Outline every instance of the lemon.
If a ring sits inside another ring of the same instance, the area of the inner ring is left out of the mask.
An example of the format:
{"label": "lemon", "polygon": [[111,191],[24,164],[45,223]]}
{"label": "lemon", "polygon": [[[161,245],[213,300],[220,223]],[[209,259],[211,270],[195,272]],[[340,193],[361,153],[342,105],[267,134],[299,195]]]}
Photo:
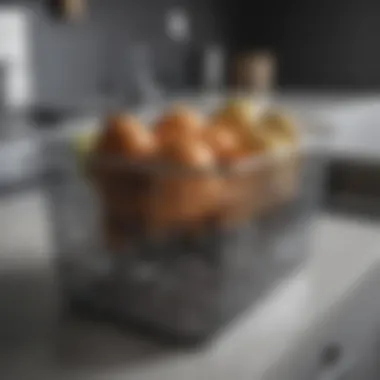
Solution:
{"label": "lemon", "polygon": [[87,159],[92,152],[95,148],[97,142],[98,136],[98,131],[91,131],[89,132],[81,133],[76,135],[73,139],[73,147],[76,158],[78,165],[83,170]]}
{"label": "lemon", "polygon": [[218,111],[215,116],[217,119],[236,126],[238,128],[245,127],[250,124],[254,122],[257,118],[258,114],[258,108],[252,100],[245,98],[234,98],[227,101],[225,105]]}
{"label": "lemon", "polygon": [[228,100],[223,107],[214,114],[214,120],[223,124],[239,135],[241,140],[246,148],[253,153],[261,152],[264,147],[265,143],[262,138],[261,133],[259,137],[256,133],[260,112],[260,108],[251,99],[243,97],[236,97]]}
{"label": "lemon", "polygon": [[296,144],[298,139],[298,135],[295,121],[288,115],[283,112],[275,111],[273,110],[264,115],[260,123],[261,127],[269,134],[275,138],[277,138],[292,145]]}

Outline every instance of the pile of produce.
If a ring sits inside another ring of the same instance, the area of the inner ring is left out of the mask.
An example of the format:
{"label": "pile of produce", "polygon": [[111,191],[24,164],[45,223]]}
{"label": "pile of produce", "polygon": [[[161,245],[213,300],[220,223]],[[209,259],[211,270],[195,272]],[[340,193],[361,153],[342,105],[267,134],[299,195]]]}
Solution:
{"label": "pile of produce", "polygon": [[138,118],[129,114],[117,114],[109,116],[105,121],[104,126],[95,136],[82,140],[77,149],[91,158],[91,180],[99,196],[103,214],[104,228],[107,244],[114,248],[120,247],[128,234],[144,233],[159,234],[181,228],[199,232],[208,224],[212,223],[222,228],[227,228],[267,212],[273,207],[294,197],[297,189],[298,165],[298,134],[293,121],[284,113],[273,110],[261,112],[249,101],[239,99],[229,101],[214,113],[206,116],[184,105],[175,105],[168,109],[149,126],[143,125]]}

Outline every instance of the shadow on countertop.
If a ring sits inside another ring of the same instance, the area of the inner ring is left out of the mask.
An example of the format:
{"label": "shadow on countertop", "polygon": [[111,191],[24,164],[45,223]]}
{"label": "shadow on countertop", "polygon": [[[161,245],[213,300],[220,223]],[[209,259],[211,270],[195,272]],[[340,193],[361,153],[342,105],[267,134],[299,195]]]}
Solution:
{"label": "shadow on countertop", "polygon": [[52,269],[45,266],[40,268],[23,268],[18,262],[17,269],[0,272],[0,378],[8,378],[1,375],[15,372],[23,361],[31,362],[34,370],[41,369],[62,372],[69,371],[81,371],[116,370],[120,367],[124,370],[147,363],[156,362],[166,358],[191,353],[187,350],[180,350],[168,345],[161,344],[157,341],[145,337],[132,329],[120,329],[109,324],[80,318],[60,311],[60,300],[58,290]]}

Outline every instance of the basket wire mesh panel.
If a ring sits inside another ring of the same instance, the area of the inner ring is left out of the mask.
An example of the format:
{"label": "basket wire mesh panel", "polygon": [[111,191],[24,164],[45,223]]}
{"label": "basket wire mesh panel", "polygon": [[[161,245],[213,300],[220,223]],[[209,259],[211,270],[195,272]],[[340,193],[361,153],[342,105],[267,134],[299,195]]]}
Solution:
{"label": "basket wire mesh panel", "polygon": [[[109,240],[104,239],[105,224],[108,220],[98,193],[94,189],[94,184],[80,172],[70,145],[67,141],[51,143],[47,148],[47,154],[50,158],[51,166],[46,179],[46,186],[57,251],[56,259],[60,282],[64,298],[75,308],[87,311],[88,315],[105,317],[111,321],[126,322],[180,342],[190,342],[202,340],[233,319],[307,260],[309,234],[321,200],[326,158],[322,151],[315,149],[305,149],[300,157],[297,170],[298,190],[292,198],[258,214],[250,202],[242,204],[242,210],[251,214],[230,225],[213,222],[202,225],[201,229],[189,232],[187,228],[172,228],[169,234],[158,235],[147,233],[133,213],[127,217],[129,225],[123,225],[120,235],[128,237],[118,249],[111,249]],[[154,187],[152,198],[160,200],[160,192]],[[225,178],[235,178],[230,184],[237,184],[236,178],[225,175]]]}

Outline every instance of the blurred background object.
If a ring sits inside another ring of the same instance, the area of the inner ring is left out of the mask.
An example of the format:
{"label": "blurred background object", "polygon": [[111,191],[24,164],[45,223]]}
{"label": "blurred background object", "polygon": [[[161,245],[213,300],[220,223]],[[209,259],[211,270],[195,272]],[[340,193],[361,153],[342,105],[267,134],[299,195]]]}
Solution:
{"label": "blurred background object", "polygon": [[270,51],[258,50],[250,53],[246,53],[237,59],[236,70],[236,82],[238,86],[252,92],[257,92],[255,91],[266,93],[273,88],[276,77],[276,64],[274,55]]}
{"label": "blurred background object", "polygon": [[214,44],[206,47],[204,51],[203,60],[203,65],[202,69],[203,73],[203,87],[207,92],[212,93],[216,93],[224,90],[226,70],[226,53],[221,45]]}
{"label": "blurred background object", "polygon": [[141,45],[134,48],[133,59],[133,66],[131,71],[135,73],[136,83],[136,90],[137,99],[136,99],[139,104],[144,104],[155,103],[159,101],[164,94],[162,92],[157,83],[155,76],[154,66],[154,62],[152,54],[152,50],[146,45]]}
{"label": "blurred background object", "polygon": [[166,31],[168,37],[172,40],[176,42],[183,43],[188,43],[191,37],[191,29],[189,16],[186,9],[180,8],[174,8],[167,11],[165,19]]}
{"label": "blurred background object", "polygon": [[50,0],[48,4],[50,8],[52,16],[60,20],[67,21],[72,21],[76,20],[77,21],[82,20],[86,12],[87,4],[87,0]]}

